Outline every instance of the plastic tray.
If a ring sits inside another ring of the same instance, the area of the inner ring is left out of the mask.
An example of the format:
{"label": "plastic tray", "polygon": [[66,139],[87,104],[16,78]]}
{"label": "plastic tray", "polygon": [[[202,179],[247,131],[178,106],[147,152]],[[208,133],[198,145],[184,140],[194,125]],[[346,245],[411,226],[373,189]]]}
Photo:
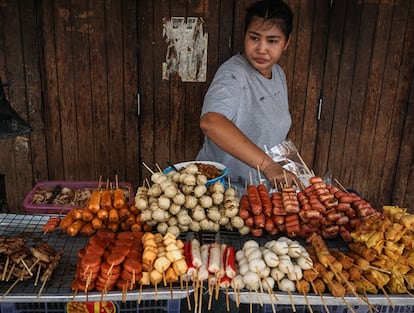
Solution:
{"label": "plastic tray", "polygon": [[[80,189],[84,188],[93,190],[97,188],[98,182],[94,181],[46,181],[42,182],[38,182],[32,190],[26,197],[23,203],[23,207],[26,213],[35,214],[63,214],[68,212],[71,208],[81,206],[78,204],[68,204],[60,205],[56,204],[38,203],[32,203],[35,193],[39,190],[49,190],[53,191],[59,184],[62,188],[66,187],[72,189]],[[127,197],[127,201],[130,202],[134,199],[133,188],[131,184],[126,182],[119,182],[118,184],[120,188],[124,190]],[[115,186],[114,181],[111,186]]]}
{"label": "plastic tray", "polygon": [[[138,312],[147,313],[180,313],[181,300],[145,300],[138,304],[138,301],[127,301],[123,302],[119,301],[111,301],[115,305],[115,309],[114,313],[140,313]],[[67,303],[63,302],[36,302],[34,303],[0,303],[0,313],[67,313]],[[107,310],[103,311],[100,312],[113,312]],[[97,310],[93,311],[97,313]]]}

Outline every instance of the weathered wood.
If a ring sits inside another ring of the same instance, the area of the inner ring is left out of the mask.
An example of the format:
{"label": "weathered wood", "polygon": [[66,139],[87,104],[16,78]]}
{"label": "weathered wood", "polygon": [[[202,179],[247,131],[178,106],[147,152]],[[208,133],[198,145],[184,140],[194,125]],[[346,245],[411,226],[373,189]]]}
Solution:
{"label": "weathered wood", "polygon": [[337,151],[329,149],[335,147],[337,138],[335,138],[334,127],[342,128],[342,122],[338,125],[334,125],[334,119],[336,104],[335,102],[338,89],[338,78],[341,52],[342,36],[344,28],[346,7],[346,2],[339,1],[334,3],[330,10],[328,38],[327,48],[322,84],[321,97],[323,102],[319,113],[320,119],[318,125],[318,130],[316,148],[316,153],[314,169],[317,174],[321,176],[330,175],[335,170],[330,163],[331,159],[331,153],[333,154]]}
{"label": "weathered wood", "polygon": [[[323,70],[325,59],[325,49],[327,42],[329,6],[326,2],[316,1],[315,3],[312,27],[312,45],[309,51],[310,53],[310,63],[308,69],[308,77],[306,96],[303,100],[303,105],[305,105],[304,114],[305,118],[304,119],[303,125],[292,125],[293,128],[303,129],[302,134],[302,143],[300,147],[297,147],[307,165],[312,169],[314,169],[315,159],[315,151],[318,120],[318,104],[320,95],[322,80]],[[310,14],[309,12],[304,14]]]}
{"label": "weathered wood", "polygon": [[[16,51],[22,51],[24,48],[21,38],[22,26],[19,19],[14,18],[20,15],[19,2],[14,2],[4,8],[5,10],[2,15],[2,20],[4,24],[2,25],[5,36],[4,44],[3,48],[6,55],[5,62],[8,69],[6,75],[3,79],[3,83],[8,83],[11,85],[7,88],[8,100],[12,107],[24,120],[28,121],[28,115],[26,97],[25,70],[25,61],[22,53],[16,53]],[[22,212],[22,208],[20,204],[23,199],[21,190],[29,191],[32,184],[32,178],[29,135],[23,135],[15,138],[6,139],[5,147],[9,153],[6,156],[6,169],[5,167],[7,195],[13,205],[18,212]],[[20,170],[24,175],[19,174]]]}
{"label": "weathered wood", "polygon": [[127,1],[122,1],[122,19],[123,47],[125,47],[123,54],[124,84],[125,122],[125,176],[121,179],[131,183],[134,187],[139,184],[139,146],[138,113],[136,96],[138,91],[138,79],[137,56],[138,37],[137,30],[137,4],[135,0],[129,0]]}
{"label": "weathered wood", "polygon": [[97,176],[94,177],[95,171],[95,167],[97,163],[96,156],[92,153],[93,149],[93,142],[90,140],[94,138],[93,124],[93,110],[91,98],[91,87],[93,83],[90,78],[90,64],[89,53],[90,49],[89,42],[89,34],[93,31],[92,26],[89,22],[89,16],[95,15],[92,7],[88,7],[86,2],[72,1],[70,10],[73,17],[71,26],[72,54],[73,64],[74,68],[73,95],[74,100],[73,104],[76,115],[75,126],[76,124],[76,132],[72,132],[77,141],[76,146],[78,147],[74,151],[77,155],[77,164],[75,166],[79,171],[73,179],[88,180],[93,179],[98,180]]}
{"label": "weathered wood", "polygon": [[[414,129],[414,79],[412,76],[413,68],[409,66],[405,66],[414,53],[414,28],[409,26],[414,24],[414,7],[411,2],[408,13],[408,19],[403,42],[404,46],[401,66],[399,74],[396,98],[394,101],[399,104],[401,111],[394,115],[394,119],[391,125],[391,136],[398,133],[401,138],[401,145],[398,147],[394,141],[390,139],[388,153],[394,152],[398,160],[395,171],[395,178],[391,188],[384,186],[384,193],[388,190],[392,191],[392,196],[389,202],[409,209],[410,213],[414,213],[414,209],[412,205],[414,198],[414,143],[413,139]],[[408,94],[403,91],[408,89]],[[394,173],[394,169],[390,172]],[[386,199],[386,196],[381,197]]]}
{"label": "weathered wood", "polygon": [[108,126],[110,111],[107,94],[108,82],[108,70],[105,29],[106,29],[105,12],[105,3],[100,0],[89,1],[89,9],[88,22],[92,28],[88,35],[90,60],[90,75],[91,87],[90,94],[93,116],[90,122],[93,130],[93,137],[89,138],[90,155],[92,154],[96,162],[93,166],[94,170],[93,174],[93,179],[97,179],[101,174],[104,181],[107,178],[113,178],[113,174],[111,166],[110,151],[112,148],[110,144],[110,130]]}
{"label": "weathered wood", "polygon": [[[55,39],[56,35],[55,24],[55,20],[57,16],[54,9],[55,1],[43,1],[41,9],[41,20],[43,40],[42,58],[43,74],[42,78],[44,89],[43,93],[44,109],[45,131],[44,135],[46,140],[46,147],[48,163],[48,179],[51,180],[63,179],[64,175],[63,156],[63,145],[61,125],[60,104],[58,90],[58,74],[64,77],[64,73],[59,73],[57,69],[57,53]],[[69,77],[64,78],[68,79]]]}
{"label": "weathered wood", "polygon": [[359,31],[354,35],[357,46],[357,52],[354,69],[353,84],[351,92],[351,99],[348,119],[347,123],[345,140],[344,145],[347,149],[347,153],[343,160],[341,175],[338,179],[347,187],[359,188],[354,181],[360,178],[356,172],[356,165],[366,159],[366,154],[359,152],[361,130],[364,122],[363,115],[365,108],[365,101],[367,90],[366,86],[369,76],[369,66],[373,47],[372,45],[375,28],[375,23],[377,11],[377,5],[371,4],[357,4],[362,6],[362,12],[360,22]]}
{"label": "weathered wood", "polygon": [[364,177],[364,179],[359,179],[353,186],[363,195],[371,200],[370,194],[372,191],[370,190],[372,181],[379,178],[372,175],[372,169],[371,164],[376,165],[372,163],[380,160],[372,160],[372,152],[374,148],[375,131],[375,127],[378,116],[379,104],[381,97],[381,83],[384,78],[384,70],[386,59],[387,42],[389,38],[390,30],[390,19],[392,15],[389,5],[379,4],[378,9],[376,26],[370,65],[369,74],[367,85],[367,94],[365,100],[365,106],[362,118],[363,120],[360,137],[359,148],[358,153],[359,157],[359,161],[356,165],[355,170],[357,177]]}
{"label": "weathered wood", "polygon": [[[154,93],[158,91],[154,83],[154,51],[156,48],[154,41],[154,34],[155,20],[154,16],[155,6],[153,2],[143,1],[139,1],[137,9],[138,17],[138,36],[139,43],[138,47],[139,81],[140,105],[139,132],[140,130],[140,157],[138,166],[140,170],[140,177],[143,179],[149,176],[148,171],[141,165],[142,161],[147,162],[154,159],[154,134],[153,130],[154,120]],[[161,23],[158,19],[156,23]]]}
{"label": "weathered wood", "polygon": [[292,123],[292,127],[288,136],[292,141],[300,152],[304,138],[303,127],[307,115],[305,114],[306,106],[306,96],[309,71],[311,64],[310,59],[312,55],[303,52],[310,51],[312,46],[312,26],[315,22],[314,19],[315,1],[305,1],[300,3],[295,13],[295,19],[294,30],[291,36],[291,42],[285,54],[291,55],[295,62],[291,73],[287,71],[286,75],[291,78],[289,93],[289,108],[291,113]]}

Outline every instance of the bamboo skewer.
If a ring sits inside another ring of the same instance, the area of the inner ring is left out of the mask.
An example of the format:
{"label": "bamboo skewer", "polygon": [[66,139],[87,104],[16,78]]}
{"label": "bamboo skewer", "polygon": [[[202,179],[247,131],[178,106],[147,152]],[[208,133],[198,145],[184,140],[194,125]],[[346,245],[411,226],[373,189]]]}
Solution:
{"label": "bamboo skewer", "polygon": [[289,289],[287,292],[289,297],[293,313],[294,312],[296,312],[296,308],[293,300],[292,295]]}
{"label": "bamboo skewer", "polygon": [[203,290],[202,290],[203,288],[201,283],[198,289],[199,290],[199,294],[198,309],[199,309],[198,313],[201,313],[202,311],[203,294]]}
{"label": "bamboo skewer", "polygon": [[9,263],[10,257],[11,256],[7,255],[6,261],[5,263],[3,272],[2,277],[2,281],[5,281],[8,267]]}
{"label": "bamboo skewer", "polygon": [[229,298],[228,290],[228,286],[226,285],[225,289],[226,307],[228,313],[230,311]]}
{"label": "bamboo skewer", "polygon": [[325,300],[323,297],[322,293],[319,292],[313,282],[314,281],[310,281],[310,282],[315,293],[319,295],[324,307],[326,311],[326,313],[330,313],[329,309]]}
{"label": "bamboo skewer", "polygon": [[3,299],[8,295],[17,284],[20,280],[20,278],[18,278],[6,291],[3,295],[2,298]]}
{"label": "bamboo skewer", "polygon": [[138,300],[138,304],[142,303],[141,302],[142,294],[142,288],[143,284],[141,282],[140,284],[139,291]]}
{"label": "bamboo skewer", "polygon": [[356,313],[354,309],[352,307],[352,305],[351,307],[348,301],[347,302],[344,296],[341,296],[341,298],[345,304],[351,312],[352,313]]}
{"label": "bamboo skewer", "polygon": [[250,306],[250,313],[253,313],[252,298],[252,291],[250,287],[249,292]]}
{"label": "bamboo skewer", "polygon": [[299,153],[298,151],[297,154],[297,155],[303,165],[309,174],[311,175],[313,174],[312,172],[307,165]]}
{"label": "bamboo skewer", "polygon": [[187,304],[188,310],[191,310],[191,304],[189,290],[188,280],[189,278],[190,277],[186,276],[186,281],[185,279],[186,285],[186,292]]}
{"label": "bamboo skewer", "polygon": [[385,290],[384,287],[380,287],[380,288],[386,297],[392,308],[394,309],[395,307],[394,303],[393,303],[388,294]]}
{"label": "bamboo skewer", "polygon": [[154,171],[144,162],[142,162],[143,166],[152,174],[154,174]]}

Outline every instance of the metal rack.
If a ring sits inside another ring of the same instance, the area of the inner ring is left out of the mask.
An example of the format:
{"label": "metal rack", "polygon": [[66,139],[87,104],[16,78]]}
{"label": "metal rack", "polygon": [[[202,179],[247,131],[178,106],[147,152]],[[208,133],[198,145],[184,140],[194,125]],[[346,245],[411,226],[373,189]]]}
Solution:
{"label": "metal rack", "polygon": [[[354,295],[347,295],[342,298],[335,297],[329,294],[324,294],[322,299],[318,294],[310,293],[306,296],[307,302],[303,294],[295,292],[290,295],[285,292],[275,291],[275,296],[271,297],[268,293],[264,293],[253,291],[244,290],[237,294],[232,290],[228,290],[229,298],[233,301],[238,301],[242,303],[269,304],[284,304],[289,305],[293,302],[296,305],[309,305],[321,306],[324,302],[329,306],[345,306],[347,304],[353,306],[366,306],[370,305],[377,306],[414,306],[414,297],[408,294],[394,295],[375,294],[367,295],[367,301],[363,301],[361,296],[360,300]],[[245,240],[254,239],[262,246],[268,241],[276,238],[269,235],[258,237],[241,236],[234,232],[221,231],[217,233],[204,233],[200,235],[201,242],[206,243],[218,242],[234,246],[237,249],[241,249]],[[335,248],[346,251],[346,244],[340,239],[326,241],[329,248]],[[295,239],[303,245],[307,244],[301,239]]]}
{"label": "metal rack", "polygon": [[[58,251],[63,250],[63,255],[51,278],[47,283],[39,296],[40,284],[34,287],[34,279],[19,281],[15,286],[10,293],[5,296],[0,296],[0,302],[32,302],[36,301],[43,302],[94,301],[115,301],[123,299],[126,301],[136,301],[140,298],[142,301],[149,300],[162,300],[181,299],[186,297],[188,293],[193,292],[191,287],[187,290],[182,290],[179,286],[175,285],[172,289],[164,287],[155,288],[143,287],[142,292],[135,290],[129,291],[124,295],[119,291],[114,291],[108,292],[103,298],[100,292],[79,293],[75,295],[71,289],[71,283],[73,279],[78,259],[78,251],[85,246],[88,238],[82,237],[71,237],[59,231],[43,234],[41,230],[44,225],[50,216],[46,215],[30,215],[0,214],[0,236],[9,237],[19,235],[24,236],[29,246],[35,245],[40,242],[46,242]],[[15,281],[15,280],[7,282],[0,282],[0,294],[3,295]]]}
{"label": "metal rack", "polygon": [[[99,292],[79,293],[74,295],[70,287],[75,271],[78,258],[77,253],[86,243],[89,238],[79,237],[70,237],[60,231],[44,234],[40,230],[50,216],[44,215],[30,215],[0,214],[0,236],[8,236],[21,235],[25,237],[29,245],[45,241],[57,250],[64,249],[60,263],[53,273],[51,280],[47,283],[42,293],[38,296],[40,286],[33,286],[33,280],[20,281],[6,297],[0,297],[0,302],[35,302],[101,301],[103,295]],[[323,294],[323,301],[320,296],[309,293],[306,300],[303,294],[297,293],[288,294],[283,292],[275,291],[277,299],[270,297],[268,293],[243,290],[238,295],[229,289],[228,294],[232,302],[238,300],[242,303],[251,303],[268,305],[274,303],[278,305],[290,305],[293,301],[294,305],[309,305],[321,306],[324,301],[329,306],[345,306],[345,301],[351,306],[362,306],[368,304],[352,295],[347,295],[342,299],[327,294]],[[138,290],[129,291],[124,297],[125,301],[137,301],[139,297],[143,300],[160,300],[183,299],[193,292],[192,286],[187,290],[182,290],[176,284],[172,289],[161,287],[157,289],[144,287],[141,294]],[[221,231],[217,233],[204,232],[200,233],[186,233],[184,240],[189,240],[195,237],[203,244],[216,242],[229,244],[240,250],[245,241],[253,238],[248,236],[241,236],[237,232]],[[395,306],[414,306],[414,297],[407,294],[386,296],[381,294],[367,296],[370,305],[388,307]],[[123,297],[121,291],[111,291],[104,296],[105,301],[120,301]],[[344,250],[344,243],[340,241],[329,241],[327,245]],[[0,282],[0,293],[4,294],[13,282]],[[254,238],[261,245],[275,237],[266,236]]]}

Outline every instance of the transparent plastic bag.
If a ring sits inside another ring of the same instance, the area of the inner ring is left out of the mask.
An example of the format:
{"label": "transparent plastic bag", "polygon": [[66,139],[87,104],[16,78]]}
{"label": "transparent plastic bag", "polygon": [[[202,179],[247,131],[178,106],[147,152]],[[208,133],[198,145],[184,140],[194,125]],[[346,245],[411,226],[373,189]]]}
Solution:
{"label": "transparent plastic bag", "polygon": [[313,175],[307,166],[303,161],[300,156],[293,142],[289,139],[284,141],[280,144],[269,149],[265,146],[265,151],[271,158],[285,169],[291,172],[297,176],[303,186],[306,187],[310,185],[309,180]]}

